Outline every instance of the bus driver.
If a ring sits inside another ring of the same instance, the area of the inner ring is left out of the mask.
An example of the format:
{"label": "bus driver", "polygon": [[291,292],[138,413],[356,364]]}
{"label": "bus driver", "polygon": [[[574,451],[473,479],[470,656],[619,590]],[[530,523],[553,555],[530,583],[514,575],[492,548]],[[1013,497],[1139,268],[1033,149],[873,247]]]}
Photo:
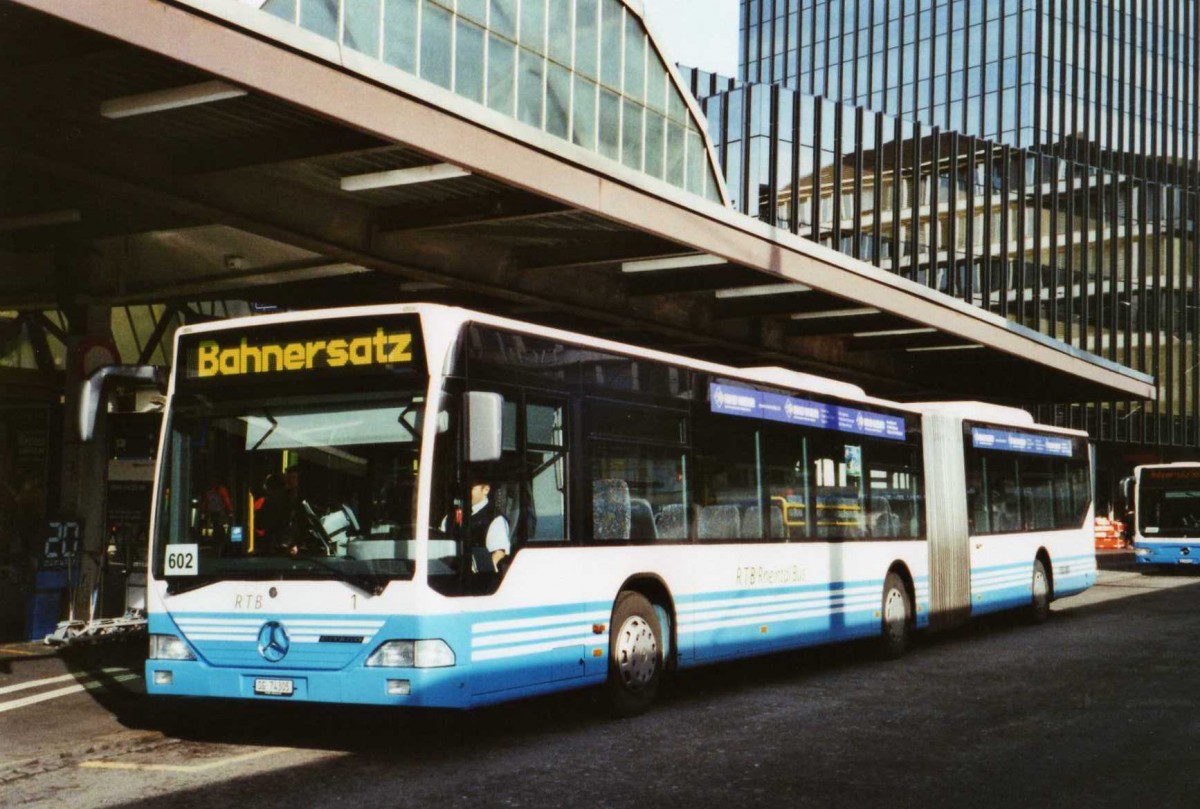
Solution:
{"label": "bus driver", "polygon": [[[485,548],[489,554],[493,569],[499,569],[500,562],[511,553],[511,543],[509,537],[509,522],[496,506],[491,509],[493,519],[487,520],[492,485],[481,475],[477,473],[471,476],[470,496],[471,502],[471,512],[470,535],[468,545],[472,548]],[[461,509],[456,509],[453,518],[459,526],[462,522]],[[444,518],[439,530],[446,532],[450,517]]]}
{"label": "bus driver", "polygon": [[498,508],[493,508],[494,517],[489,522],[485,519],[491,491],[491,484],[476,476],[472,481],[470,492],[471,502],[471,546],[476,547],[484,546],[490,554],[493,566],[498,569],[500,561],[511,552],[508,521]]}

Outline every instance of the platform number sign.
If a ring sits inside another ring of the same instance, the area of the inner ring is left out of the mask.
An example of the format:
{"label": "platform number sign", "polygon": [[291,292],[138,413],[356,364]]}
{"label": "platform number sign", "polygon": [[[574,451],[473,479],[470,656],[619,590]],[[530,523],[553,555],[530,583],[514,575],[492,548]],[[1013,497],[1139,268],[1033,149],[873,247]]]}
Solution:
{"label": "platform number sign", "polygon": [[79,523],[73,521],[67,522],[49,522],[49,530],[45,539],[42,557],[42,569],[55,569],[67,567],[68,563],[78,557],[80,548],[81,527]]}

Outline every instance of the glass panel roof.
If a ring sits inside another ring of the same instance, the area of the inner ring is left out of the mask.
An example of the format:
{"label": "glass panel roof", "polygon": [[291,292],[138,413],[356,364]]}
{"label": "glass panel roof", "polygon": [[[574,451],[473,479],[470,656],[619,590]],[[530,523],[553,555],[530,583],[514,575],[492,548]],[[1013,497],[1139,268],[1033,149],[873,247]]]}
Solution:
{"label": "glass panel roof", "polygon": [[646,27],[640,13],[622,0],[264,0],[261,11],[385,63],[556,137],[676,187],[724,204],[723,187],[704,125]]}

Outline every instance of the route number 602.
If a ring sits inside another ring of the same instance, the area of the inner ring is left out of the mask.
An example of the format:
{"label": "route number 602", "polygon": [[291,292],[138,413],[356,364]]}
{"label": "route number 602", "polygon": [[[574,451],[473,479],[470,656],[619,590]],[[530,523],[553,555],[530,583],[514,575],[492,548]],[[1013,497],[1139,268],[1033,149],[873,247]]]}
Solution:
{"label": "route number 602", "polygon": [[194,576],[198,574],[198,546],[194,544],[175,544],[166,546],[164,561],[164,576]]}

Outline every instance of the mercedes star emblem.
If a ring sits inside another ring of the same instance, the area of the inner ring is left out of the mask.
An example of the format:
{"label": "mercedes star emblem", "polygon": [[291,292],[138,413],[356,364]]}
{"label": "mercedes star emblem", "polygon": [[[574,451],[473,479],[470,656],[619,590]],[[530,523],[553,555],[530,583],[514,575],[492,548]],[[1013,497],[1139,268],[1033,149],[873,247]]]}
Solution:
{"label": "mercedes star emblem", "polygon": [[290,641],[283,625],[275,620],[263,625],[258,635],[258,650],[261,656],[266,660],[273,663],[278,662],[284,658],[288,652],[290,645]]}

